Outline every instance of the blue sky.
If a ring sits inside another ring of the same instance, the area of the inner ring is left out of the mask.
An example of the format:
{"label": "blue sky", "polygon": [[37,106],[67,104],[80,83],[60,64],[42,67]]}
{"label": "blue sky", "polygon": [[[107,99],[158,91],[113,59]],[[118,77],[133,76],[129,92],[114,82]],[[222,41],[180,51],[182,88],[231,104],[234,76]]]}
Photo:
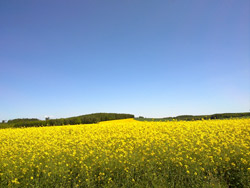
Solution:
{"label": "blue sky", "polygon": [[130,113],[147,117],[163,117],[188,114],[206,114],[230,112],[248,112],[250,108],[250,27],[249,23],[250,2],[246,0],[196,0],[184,1],[180,0],[138,1],[90,0],[78,1],[36,1],[32,0],[18,1],[9,0],[0,2],[0,120],[6,120],[15,118],[36,117],[42,119],[47,116],[54,118],[67,117],[98,112]]}

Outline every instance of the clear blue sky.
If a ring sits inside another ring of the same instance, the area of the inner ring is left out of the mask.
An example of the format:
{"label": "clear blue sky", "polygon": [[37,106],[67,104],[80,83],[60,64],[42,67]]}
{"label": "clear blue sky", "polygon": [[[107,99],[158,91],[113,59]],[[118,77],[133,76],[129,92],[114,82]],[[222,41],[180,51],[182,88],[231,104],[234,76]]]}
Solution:
{"label": "clear blue sky", "polygon": [[47,115],[56,118],[74,116],[90,113],[105,112],[130,113],[147,117],[162,117],[189,114],[206,114],[230,112],[248,112],[250,108],[250,9],[250,0],[162,0],[156,1],[140,0],[136,1],[118,0],[98,0],[71,1],[57,0],[53,1],[45,0],[40,1],[28,0],[8,0],[0,2],[0,120],[6,120],[15,118],[36,117],[42,119]]}

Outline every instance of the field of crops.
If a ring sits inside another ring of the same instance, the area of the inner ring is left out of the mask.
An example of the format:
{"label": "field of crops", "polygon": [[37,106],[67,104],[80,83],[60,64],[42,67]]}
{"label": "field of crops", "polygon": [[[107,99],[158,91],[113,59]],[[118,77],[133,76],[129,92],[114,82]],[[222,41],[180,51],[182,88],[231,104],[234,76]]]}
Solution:
{"label": "field of crops", "polygon": [[0,187],[61,187],[65,188],[70,187],[188,187],[250,187],[250,119],[212,120],[197,121],[141,122],[131,119],[104,122],[97,124],[32,128],[6,129],[0,130]]}

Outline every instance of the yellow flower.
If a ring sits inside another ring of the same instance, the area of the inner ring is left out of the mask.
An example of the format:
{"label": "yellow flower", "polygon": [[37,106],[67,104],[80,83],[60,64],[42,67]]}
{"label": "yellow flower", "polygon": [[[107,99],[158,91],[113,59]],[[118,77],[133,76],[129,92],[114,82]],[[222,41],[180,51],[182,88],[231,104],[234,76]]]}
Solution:
{"label": "yellow flower", "polygon": [[20,184],[17,178],[15,178],[15,179],[10,182],[17,184]]}
{"label": "yellow flower", "polygon": [[[250,118],[245,119],[214,120],[192,121],[142,122],[131,119],[101,122],[97,124],[92,124],[68,126],[41,127],[9,129],[0,129],[0,172],[1,181],[0,187],[4,187],[2,182],[19,183],[27,187],[31,186],[30,183],[34,179],[42,174],[46,180],[44,183],[45,187],[53,179],[48,177],[54,175],[58,177],[58,186],[62,182],[77,182],[79,187],[96,182],[92,182],[98,180],[111,183],[113,176],[120,175],[130,181],[134,181],[138,178],[130,175],[130,173],[142,171],[146,176],[163,177],[169,177],[166,171],[175,169],[180,172],[180,176],[190,174],[194,176],[201,176],[208,179],[219,172],[219,169],[237,168],[245,173],[244,168],[250,171],[249,164],[250,150],[249,146],[250,130]],[[121,171],[117,172],[118,169],[122,169]],[[21,176],[14,179],[17,175]],[[242,156],[237,158],[234,156]]]}

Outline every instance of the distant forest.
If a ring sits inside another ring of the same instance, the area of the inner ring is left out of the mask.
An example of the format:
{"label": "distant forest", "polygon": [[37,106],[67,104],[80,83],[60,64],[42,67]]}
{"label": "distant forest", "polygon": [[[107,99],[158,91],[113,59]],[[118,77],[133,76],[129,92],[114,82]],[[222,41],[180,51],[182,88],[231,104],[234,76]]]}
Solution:
{"label": "distant forest", "polygon": [[174,117],[158,118],[145,118],[141,116],[135,118],[134,115],[130,114],[107,113],[97,113],[84,115],[73,117],[56,119],[52,119],[40,120],[35,118],[29,119],[30,118],[8,120],[8,122],[0,123],[0,128],[22,127],[36,127],[49,126],[66,125],[87,124],[97,123],[103,121],[122,119],[133,118],[140,121],[193,121],[198,120],[219,119],[240,118],[244,118],[249,117],[250,119],[250,112],[247,112],[243,113],[224,113],[220,114],[204,115],[183,115]]}
{"label": "distant forest", "polygon": [[250,112],[247,112],[243,113],[224,113],[220,114],[204,115],[183,115],[174,117],[158,118],[145,118],[141,116],[139,116],[138,118],[134,118],[137,120],[144,121],[171,121],[175,120],[180,121],[191,121],[198,120],[219,119],[237,118],[239,118],[250,117]]}
{"label": "distant forest", "polygon": [[134,115],[130,114],[107,113],[106,113],[96,113],[92,114],[82,115],[81,116],[66,118],[55,119],[51,119],[41,120],[33,118],[31,119],[26,118],[24,119],[17,119],[9,120],[8,122],[4,123],[0,123],[0,128],[17,127],[36,127],[47,126],[66,125],[86,124],[88,124],[97,123],[103,121],[114,120],[121,119],[134,118]]}

